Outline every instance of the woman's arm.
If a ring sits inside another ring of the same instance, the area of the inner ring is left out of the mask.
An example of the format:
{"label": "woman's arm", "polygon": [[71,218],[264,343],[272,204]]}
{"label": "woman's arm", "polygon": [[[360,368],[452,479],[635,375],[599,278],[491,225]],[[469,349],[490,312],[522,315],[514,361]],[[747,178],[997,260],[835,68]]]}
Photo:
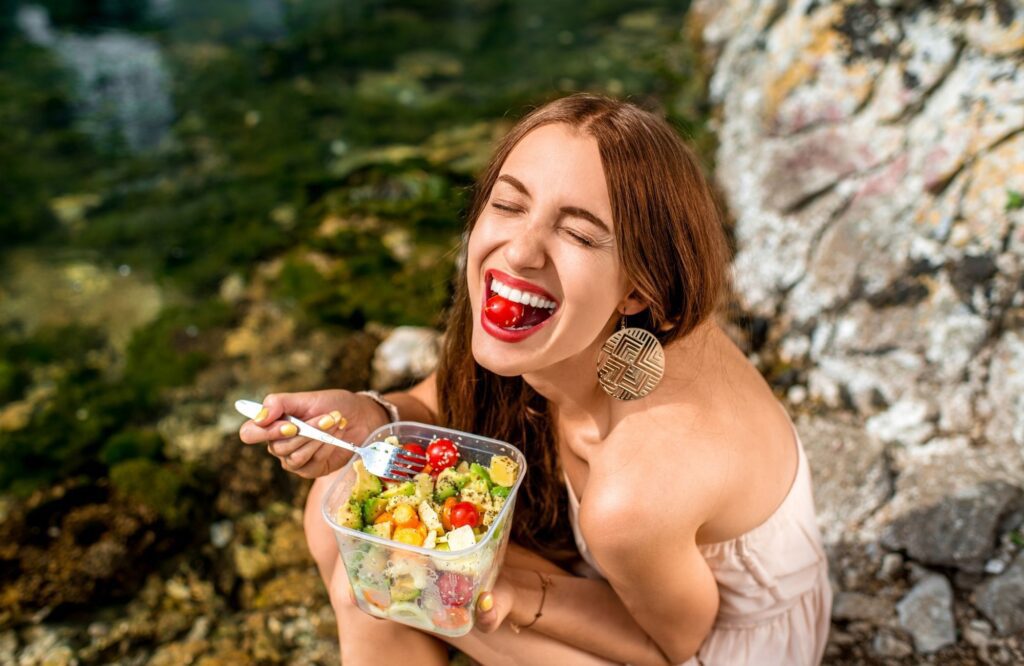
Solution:
{"label": "woman's arm", "polygon": [[436,424],[438,407],[437,400],[436,371],[430,374],[422,381],[405,391],[388,393],[384,397],[397,407],[401,419],[431,424]]}
{"label": "woman's arm", "polygon": [[[662,665],[668,663],[658,647],[635,619],[614,590],[606,581],[567,575],[549,575],[550,584],[544,595],[542,615],[532,626],[532,630],[617,663]],[[515,599],[506,619],[518,625],[530,624],[541,605],[542,589],[540,579],[533,570],[508,568],[501,575],[513,586]]]}
{"label": "woman's arm", "polygon": [[[573,576],[536,553],[511,544],[499,579],[493,591],[494,608],[488,612],[477,611],[477,627],[486,632],[500,631],[482,638],[485,643],[501,639],[501,634],[510,633],[509,622],[522,626],[530,623],[541,606],[542,588],[538,571],[552,582],[543,596],[542,616],[528,629],[524,629],[519,637],[528,636],[538,645],[564,644],[587,652],[602,659],[618,663],[645,664],[666,664],[666,659],[659,649],[632,616],[616,593],[606,581]],[[505,648],[515,654],[517,645],[514,641]]]}

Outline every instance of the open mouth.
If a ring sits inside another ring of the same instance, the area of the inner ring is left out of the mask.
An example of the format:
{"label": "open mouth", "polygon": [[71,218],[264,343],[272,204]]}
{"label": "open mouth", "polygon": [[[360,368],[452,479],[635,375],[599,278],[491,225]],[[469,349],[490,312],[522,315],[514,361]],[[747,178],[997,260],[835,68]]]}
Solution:
{"label": "open mouth", "polygon": [[483,315],[488,322],[505,331],[514,332],[524,332],[541,324],[552,316],[558,307],[557,302],[542,290],[521,280],[495,272],[489,271],[487,275],[487,284],[486,299]]}

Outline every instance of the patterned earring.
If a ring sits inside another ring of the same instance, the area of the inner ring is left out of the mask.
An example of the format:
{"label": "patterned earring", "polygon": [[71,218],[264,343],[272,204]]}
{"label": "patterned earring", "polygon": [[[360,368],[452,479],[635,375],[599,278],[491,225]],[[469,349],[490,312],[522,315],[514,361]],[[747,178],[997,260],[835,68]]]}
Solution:
{"label": "patterned earring", "polygon": [[623,314],[620,324],[620,329],[614,333],[605,341],[598,356],[597,371],[598,381],[604,391],[613,398],[626,401],[643,398],[654,390],[662,379],[664,372],[664,350],[657,338],[647,330],[636,327],[626,327],[626,319]]}

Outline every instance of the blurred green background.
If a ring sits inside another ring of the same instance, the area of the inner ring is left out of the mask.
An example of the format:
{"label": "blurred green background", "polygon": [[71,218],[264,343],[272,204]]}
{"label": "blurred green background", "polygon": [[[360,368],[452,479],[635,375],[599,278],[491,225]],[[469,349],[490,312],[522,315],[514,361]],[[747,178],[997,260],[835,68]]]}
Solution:
{"label": "blurred green background", "polygon": [[[20,2],[0,1],[0,521],[0,648],[73,656],[81,663],[175,661],[168,644],[199,658],[232,661],[231,646],[258,662],[331,662],[331,623],[307,618],[288,640],[266,627],[296,621],[297,607],[326,602],[304,551],[297,511],[306,486],[273,466],[266,453],[240,445],[227,401],[262,391],[367,386],[372,349],[391,325],[439,326],[446,306],[468,190],[497,138],[531,106],[574,91],[605,92],[665,114],[709,159],[713,140],[706,129],[705,74],[683,28],[687,2],[605,0],[582,3],[486,0],[376,1],[279,0]],[[294,600],[279,591],[302,588],[309,596]]]}

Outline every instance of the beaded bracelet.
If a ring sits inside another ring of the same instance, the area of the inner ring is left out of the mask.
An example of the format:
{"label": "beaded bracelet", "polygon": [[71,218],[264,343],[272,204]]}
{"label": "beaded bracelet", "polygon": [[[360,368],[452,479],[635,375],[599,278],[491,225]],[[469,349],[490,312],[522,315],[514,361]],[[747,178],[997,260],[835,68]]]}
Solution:
{"label": "beaded bracelet", "polygon": [[541,600],[537,612],[531,621],[524,625],[519,625],[513,622],[508,623],[514,633],[519,634],[521,630],[529,628],[533,626],[543,614],[542,612],[546,598],[546,591],[552,584],[550,577],[545,576],[538,571],[535,571],[541,582]]}

